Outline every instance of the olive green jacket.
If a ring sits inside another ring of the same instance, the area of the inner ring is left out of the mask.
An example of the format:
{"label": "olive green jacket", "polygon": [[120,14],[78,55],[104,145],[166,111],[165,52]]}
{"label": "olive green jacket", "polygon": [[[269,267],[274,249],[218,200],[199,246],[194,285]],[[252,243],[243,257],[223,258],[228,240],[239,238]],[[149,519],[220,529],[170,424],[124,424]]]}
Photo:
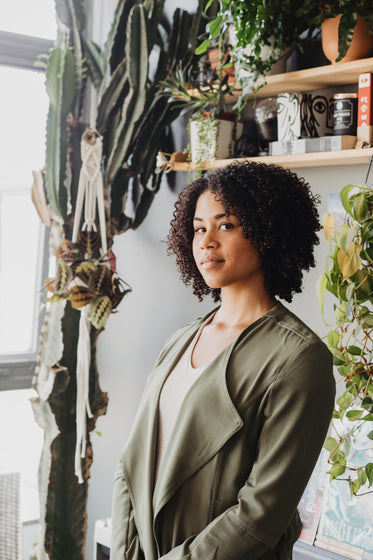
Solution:
{"label": "olive green jacket", "polygon": [[292,546],[299,534],[300,524],[296,508],[321,450],[333,409],[335,390],[331,353],[313,332],[278,302],[275,307],[246,329],[213,360],[191,388],[184,400],[154,489],[154,472],[157,436],[158,401],[163,383],[206,317],[184,326],[169,339],[148,379],[131,435],[120,460],[115,478],[112,514],[111,560],[188,560],[270,560],[291,558]]}

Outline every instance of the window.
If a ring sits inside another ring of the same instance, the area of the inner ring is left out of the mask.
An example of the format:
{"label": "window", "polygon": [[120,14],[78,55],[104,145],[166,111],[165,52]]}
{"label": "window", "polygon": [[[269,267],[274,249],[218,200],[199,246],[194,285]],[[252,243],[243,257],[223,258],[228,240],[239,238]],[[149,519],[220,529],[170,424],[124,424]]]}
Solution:
{"label": "window", "polygon": [[[0,31],[0,73],[1,91],[0,120],[2,127],[0,138],[0,390],[9,389],[30,388],[35,362],[43,279],[47,276],[45,263],[47,252],[46,232],[31,201],[32,171],[41,169],[44,164],[45,142],[45,125],[48,106],[48,100],[44,85],[44,73],[38,72],[34,64],[38,54],[47,52],[52,45],[51,41]],[[18,12],[23,14],[23,20],[27,15],[18,1]],[[3,6],[0,10],[1,25],[10,21],[1,14]],[[40,19],[40,13],[33,7],[35,20]],[[54,10],[52,2],[49,12]],[[29,16],[30,30],[32,21]]]}
{"label": "window", "polygon": [[[34,371],[40,323],[40,311],[43,281],[48,275],[48,245],[47,232],[31,202],[32,170],[42,170],[45,157],[45,129],[48,101],[44,84],[44,74],[34,64],[39,54],[47,53],[53,45],[52,40],[56,37],[55,4],[49,0],[16,0],[0,4],[0,120],[1,124],[0,147],[0,432],[0,476],[14,475],[14,480],[19,480],[19,520],[13,520],[6,537],[15,536],[19,523],[38,519],[39,507],[37,484],[37,471],[44,433],[35,422],[29,400],[35,394],[31,387],[31,381]],[[9,503],[8,497],[4,494],[1,498]]]}

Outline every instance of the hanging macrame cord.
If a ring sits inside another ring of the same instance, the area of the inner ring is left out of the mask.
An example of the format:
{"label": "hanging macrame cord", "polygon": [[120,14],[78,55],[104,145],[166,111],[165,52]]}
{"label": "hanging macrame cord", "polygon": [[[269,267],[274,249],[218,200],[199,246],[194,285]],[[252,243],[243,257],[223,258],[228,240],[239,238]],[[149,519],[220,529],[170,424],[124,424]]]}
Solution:
{"label": "hanging macrame cord", "polygon": [[[96,206],[98,210],[102,254],[107,254],[107,245],[103,187],[101,169],[102,147],[102,137],[95,131],[89,129],[82,135],[81,146],[81,153],[82,163],[79,180],[72,240],[75,244],[78,239],[79,231],[97,231],[96,220]],[[80,484],[84,481],[82,476],[81,461],[86,455],[86,439],[87,417],[92,418],[92,414],[89,402],[89,375],[91,356],[89,305],[82,307],[79,325],[79,336],[77,348],[77,366],[76,371],[77,385],[76,408],[76,438],[75,461],[75,473]],[[84,205],[84,221],[81,227],[81,222],[83,205]]]}

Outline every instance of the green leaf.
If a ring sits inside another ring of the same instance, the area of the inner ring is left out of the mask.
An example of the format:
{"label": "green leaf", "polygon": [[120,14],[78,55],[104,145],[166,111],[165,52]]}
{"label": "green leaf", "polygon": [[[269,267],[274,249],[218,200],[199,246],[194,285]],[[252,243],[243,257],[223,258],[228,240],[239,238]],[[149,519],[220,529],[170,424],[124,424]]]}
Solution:
{"label": "green leaf", "polygon": [[369,210],[366,198],[366,196],[365,192],[361,192],[363,193],[358,194],[354,201],[354,203],[353,208],[356,220],[359,222],[363,221],[367,216]]}
{"label": "green leaf", "polygon": [[205,11],[207,11],[210,6],[211,6],[214,1],[215,0],[208,0],[208,1],[205,7]]}
{"label": "green leaf", "polygon": [[346,291],[346,296],[349,301],[351,300],[353,303],[353,299],[355,287],[354,283],[351,282],[348,287]]}
{"label": "green leaf", "polygon": [[367,434],[367,436],[368,438],[372,440],[373,440],[373,430],[371,431]]}
{"label": "green leaf", "polygon": [[361,410],[351,410],[346,413],[347,418],[351,421],[355,421],[360,419],[362,417],[363,413],[363,411]]}
{"label": "green leaf", "polygon": [[350,392],[346,391],[342,396],[338,398],[336,402],[337,402],[338,406],[343,410],[345,410],[350,407],[354,399],[354,397]]}
{"label": "green leaf", "polygon": [[361,355],[362,349],[354,345],[352,345],[347,348],[347,352],[352,355]]}
{"label": "green leaf", "polygon": [[207,51],[207,50],[210,46],[211,43],[209,39],[205,39],[196,49],[195,51],[196,55],[198,55],[202,54]]}
{"label": "green leaf", "polygon": [[324,447],[330,453],[332,453],[338,447],[338,443],[336,439],[332,437],[327,437],[325,440],[323,448]]}
{"label": "green leaf", "polygon": [[373,263],[373,248],[372,246],[368,246],[363,252],[363,258],[371,263]]}
{"label": "green leaf", "polygon": [[361,485],[360,481],[357,479],[353,481],[350,481],[350,485],[351,495],[355,495],[358,491],[360,489]]}
{"label": "green leaf", "polygon": [[322,318],[325,324],[324,313],[324,300],[325,292],[327,284],[327,277],[325,273],[318,279],[318,280],[316,284],[316,294],[320,304],[320,307]]}
{"label": "green leaf", "polygon": [[348,256],[349,248],[355,237],[359,229],[358,224],[351,228],[348,224],[344,224],[341,228],[337,235],[337,242],[339,247],[343,249],[343,250]]}
{"label": "green leaf", "polygon": [[368,315],[364,315],[363,319],[362,317],[362,322],[365,327],[372,328],[373,326],[373,314],[366,314]]}
{"label": "green leaf", "polygon": [[366,483],[367,479],[367,477],[366,473],[363,468],[359,468],[358,471],[358,478],[361,485],[362,486]]}
{"label": "green leaf", "polygon": [[343,319],[345,318],[346,308],[346,304],[345,302],[341,302],[335,309],[335,315],[337,319]]}
{"label": "green leaf", "polygon": [[108,180],[111,184],[120,169],[127,156],[127,150],[131,141],[136,122],[140,117],[143,111],[146,99],[146,84],[148,76],[148,60],[146,26],[143,6],[140,4],[135,4],[131,10],[127,27],[126,56],[127,60],[138,60],[137,64],[133,63],[128,66],[130,90],[124,101],[122,108],[121,118],[115,132],[114,143],[107,165],[108,171]]}
{"label": "green leaf", "polygon": [[369,483],[369,488],[373,483],[373,463],[369,463],[365,466],[365,470]]}
{"label": "green leaf", "polygon": [[339,334],[337,330],[333,330],[328,333],[327,337],[329,344],[332,348],[336,348],[339,342],[340,336],[339,338]]}
{"label": "green leaf", "polygon": [[221,31],[222,16],[220,15],[214,20],[210,22],[209,26],[209,30],[211,38],[215,38]]}
{"label": "green leaf", "polygon": [[332,477],[337,477],[341,475],[346,471],[346,467],[337,463],[335,464],[334,464],[328,472]]}
{"label": "green leaf", "polygon": [[351,446],[350,441],[348,437],[344,437],[343,440],[343,442],[345,453],[346,458],[349,455]]}
{"label": "green leaf", "polygon": [[352,184],[349,184],[342,189],[340,193],[340,198],[343,206],[347,213],[351,215],[352,209],[352,207],[349,198],[350,191],[356,186]]}
{"label": "green leaf", "polygon": [[344,365],[346,362],[346,360],[343,355],[339,350],[335,350],[334,348],[333,353],[333,365],[338,366]]}
{"label": "green leaf", "polygon": [[362,407],[369,412],[373,412],[373,401],[371,397],[365,397],[362,402]]}
{"label": "green leaf", "polygon": [[66,122],[67,115],[71,111],[71,107],[76,91],[75,76],[74,55],[70,49],[57,48],[52,51],[49,60],[46,75],[45,85],[50,101],[47,120],[46,135],[45,188],[49,203],[56,215],[64,218],[67,210],[67,193],[65,185],[65,180],[67,161],[67,150],[68,142]]}

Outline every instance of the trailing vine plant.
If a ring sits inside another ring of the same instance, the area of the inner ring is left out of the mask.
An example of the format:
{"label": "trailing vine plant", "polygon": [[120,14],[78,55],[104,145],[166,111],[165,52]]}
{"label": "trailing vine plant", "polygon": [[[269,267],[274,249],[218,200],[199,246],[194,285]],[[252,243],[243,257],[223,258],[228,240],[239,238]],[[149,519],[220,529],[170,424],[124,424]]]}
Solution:
{"label": "trailing vine plant", "polygon": [[325,235],[330,244],[330,250],[326,262],[325,270],[318,283],[317,290],[321,305],[321,311],[324,317],[324,296],[327,289],[336,299],[334,305],[335,325],[327,335],[328,344],[333,356],[333,362],[345,387],[336,401],[331,427],[333,432],[326,440],[324,446],[329,453],[330,479],[347,481],[352,495],[359,496],[373,490],[369,490],[373,484],[373,462],[369,462],[369,454],[356,462],[356,443],[358,438],[360,448],[373,449],[373,274],[373,188],[367,184],[372,163],[371,159],[365,183],[361,185],[349,184],[340,191],[340,198],[345,214],[344,224],[336,228],[334,215],[330,213],[324,217],[323,224]]}

